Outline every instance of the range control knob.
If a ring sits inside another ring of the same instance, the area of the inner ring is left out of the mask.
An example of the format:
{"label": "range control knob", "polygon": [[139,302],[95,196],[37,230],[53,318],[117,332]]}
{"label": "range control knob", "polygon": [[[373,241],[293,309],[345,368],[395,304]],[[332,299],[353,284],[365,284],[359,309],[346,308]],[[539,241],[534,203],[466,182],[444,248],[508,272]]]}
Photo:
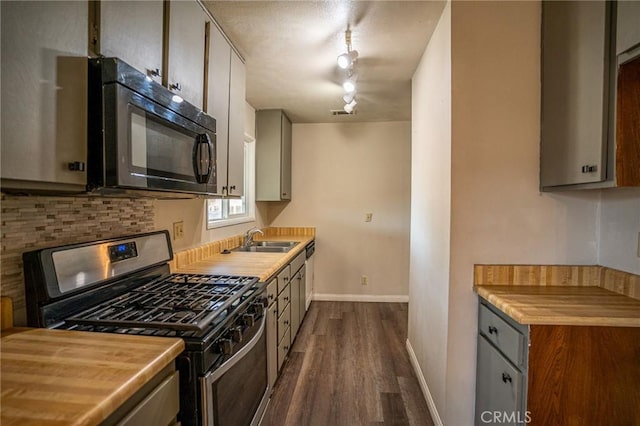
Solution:
{"label": "range control knob", "polygon": [[255,316],[252,314],[243,314],[242,316],[242,320],[246,326],[250,327],[254,325],[255,320]]}
{"label": "range control knob", "polygon": [[259,316],[264,313],[264,307],[262,303],[258,302],[252,305],[252,309],[253,313]]}
{"label": "range control knob", "polygon": [[224,354],[227,355],[231,355],[233,350],[234,344],[232,340],[228,338],[223,338],[225,339],[220,339],[218,342],[219,351]]}
{"label": "range control knob", "polygon": [[243,327],[239,326],[231,329],[229,333],[231,338],[234,342],[238,343],[242,341],[242,328]]}

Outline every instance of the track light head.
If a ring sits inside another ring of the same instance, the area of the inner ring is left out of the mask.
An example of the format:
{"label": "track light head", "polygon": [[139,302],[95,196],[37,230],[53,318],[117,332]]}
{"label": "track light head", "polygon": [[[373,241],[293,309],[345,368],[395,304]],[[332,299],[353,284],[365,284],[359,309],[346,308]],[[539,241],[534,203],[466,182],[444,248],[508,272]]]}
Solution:
{"label": "track light head", "polygon": [[347,69],[351,68],[357,59],[358,57],[358,53],[356,50],[352,50],[338,56],[337,61],[339,67],[343,69]]}

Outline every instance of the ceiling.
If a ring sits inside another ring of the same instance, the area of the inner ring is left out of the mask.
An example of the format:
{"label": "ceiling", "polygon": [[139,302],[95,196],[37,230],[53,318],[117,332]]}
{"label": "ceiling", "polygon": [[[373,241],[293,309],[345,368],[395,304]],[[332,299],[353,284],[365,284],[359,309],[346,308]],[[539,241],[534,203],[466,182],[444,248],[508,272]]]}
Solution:
{"label": "ceiling", "polygon": [[[294,123],[353,122],[411,120],[411,78],[446,3],[439,1],[203,1],[246,62],[247,78],[246,99],[256,109],[283,109]],[[348,27],[352,32],[352,48],[360,52],[357,64],[357,101],[356,114],[333,116],[330,110],[342,110],[344,106],[342,83],[346,77],[346,71],[337,67],[336,57],[346,51],[345,32]]]}

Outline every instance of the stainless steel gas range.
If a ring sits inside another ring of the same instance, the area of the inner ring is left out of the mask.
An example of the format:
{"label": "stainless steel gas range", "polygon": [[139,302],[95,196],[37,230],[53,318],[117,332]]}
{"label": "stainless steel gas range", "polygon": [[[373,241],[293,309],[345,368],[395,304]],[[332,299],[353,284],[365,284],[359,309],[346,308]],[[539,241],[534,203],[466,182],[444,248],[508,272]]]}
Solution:
{"label": "stainless steel gas range", "polygon": [[244,425],[257,424],[266,406],[268,395],[265,324],[265,287],[254,277],[183,274],[171,274],[167,262],[173,258],[168,231],[161,231],[146,234],[51,248],[24,253],[24,266],[29,326],[86,331],[159,336],[182,337],[187,349],[176,359],[180,377],[180,407],[179,421],[184,425]]}

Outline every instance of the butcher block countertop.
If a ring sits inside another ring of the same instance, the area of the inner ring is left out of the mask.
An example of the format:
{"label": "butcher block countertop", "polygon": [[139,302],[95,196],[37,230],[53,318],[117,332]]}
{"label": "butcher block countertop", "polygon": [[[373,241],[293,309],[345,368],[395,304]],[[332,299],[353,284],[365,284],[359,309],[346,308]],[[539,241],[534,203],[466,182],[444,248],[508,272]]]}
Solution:
{"label": "butcher block countertop", "polygon": [[305,246],[314,239],[314,236],[296,235],[267,235],[263,238],[256,238],[255,241],[295,241],[299,243],[286,253],[240,252],[232,251],[228,254],[218,253],[202,260],[197,260],[193,263],[176,265],[175,271],[188,273],[211,274],[221,274],[251,276],[258,276],[261,282],[266,282],[272,277],[284,266],[305,250]]}
{"label": "butcher block countertop", "polygon": [[640,301],[637,297],[639,280],[637,275],[621,272],[598,266],[528,265],[476,265],[475,269],[474,290],[483,298],[521,324],[640,327]]}
{"label": "butcher block countertop", "polygon": [[3,426],[37,424],[76,425],[95,425],[103,421],[179,355],[184,349],[184,342],[177,338],[138,336],[58,330],[21,328],[2,330],[0,346],[1,356],[1,381],[0,422]]}

